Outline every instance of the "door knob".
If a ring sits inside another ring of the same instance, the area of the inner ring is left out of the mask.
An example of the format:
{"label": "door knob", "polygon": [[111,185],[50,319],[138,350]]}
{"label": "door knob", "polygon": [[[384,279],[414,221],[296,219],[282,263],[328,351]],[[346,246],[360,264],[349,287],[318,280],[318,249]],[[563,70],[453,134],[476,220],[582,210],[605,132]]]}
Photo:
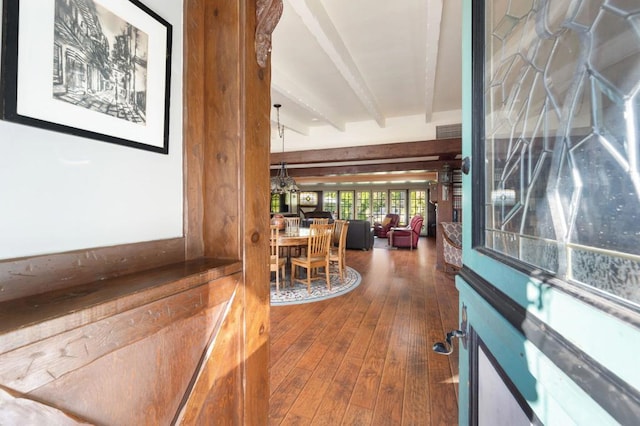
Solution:
{"label": "door knob", "polygon": [[434,343],[432,350],[438,354],[449,355],[453,352],[453,347],[452,338],[460,338],[464,339],[466,336],[466,332],[459,330],[453,330],[446,334],[445,342],[438,342]]}

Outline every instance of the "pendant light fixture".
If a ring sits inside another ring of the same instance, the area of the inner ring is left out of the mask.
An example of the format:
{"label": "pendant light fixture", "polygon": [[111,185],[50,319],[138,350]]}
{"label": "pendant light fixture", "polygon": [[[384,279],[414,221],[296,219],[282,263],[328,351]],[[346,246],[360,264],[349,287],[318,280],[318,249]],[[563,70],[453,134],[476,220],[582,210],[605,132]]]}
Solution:
{"label": "pendant light fixture", "polygon": [[[286,167],[286,163],[282,160],[277,175],[270,178],[271,193],[283,194],[289,192],[298,192],[299,188],[293,178],[289,176]],[[277,112],[277,124],[278,134],[282,142],[282,151],[284,155],[284,125],[280,125],[279,110],[282,104],[273,104]]]}

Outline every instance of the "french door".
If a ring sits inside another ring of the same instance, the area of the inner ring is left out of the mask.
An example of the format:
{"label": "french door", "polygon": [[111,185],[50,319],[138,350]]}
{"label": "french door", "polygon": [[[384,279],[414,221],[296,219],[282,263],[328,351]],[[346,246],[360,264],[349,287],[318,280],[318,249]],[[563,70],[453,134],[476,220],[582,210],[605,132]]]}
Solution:
{"label": "french door", "polygon": [[469,157],[463,182],[463,267],[455,281],[460,295],[460,327],[452,336],[460,336],[460,424],[503,425],[536,424],[559,425],[639,424],[640,414],[640,141],[640,3],[633,1],[603,0],[464,0],[463,33],[464,46],[463,157]]}

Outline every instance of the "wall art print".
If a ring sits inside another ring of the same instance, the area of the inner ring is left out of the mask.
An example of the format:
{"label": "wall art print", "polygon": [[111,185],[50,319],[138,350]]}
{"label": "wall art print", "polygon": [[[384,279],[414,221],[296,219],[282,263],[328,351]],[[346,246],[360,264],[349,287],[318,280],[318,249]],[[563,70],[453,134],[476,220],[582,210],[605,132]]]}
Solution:
{"label": "wall art print", "polygon": [[5,0],[3,14],[2,89],[3,106],[2,116],[6,120],[161,153],[168,153],[169,103],[172,26],[138,1],[112,0]]}

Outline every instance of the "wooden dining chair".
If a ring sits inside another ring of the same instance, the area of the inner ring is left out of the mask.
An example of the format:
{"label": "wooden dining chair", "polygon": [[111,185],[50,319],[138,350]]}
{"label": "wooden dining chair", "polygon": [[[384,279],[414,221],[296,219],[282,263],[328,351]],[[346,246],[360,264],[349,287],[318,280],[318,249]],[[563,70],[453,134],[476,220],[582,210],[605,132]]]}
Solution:
{"label": "wooden dining chair", "polygon": [[333,228],[331,246],[332,248],[338,246],[340,237],[340,233],[343,225],[348,221],[344,220],[335,220],[333,223],[334,227]]}
{"label": "wooden dining chair", "polygon": [[312,218],[312,224],[329,224],[329,219],[327,218]]}
{"label": "wooden dining chair", "polygon": [[[299,232],[300,226],[300,217],[285,217],[285,232],[290,234]],[[303,249],[302,247],[288,247],[289,252],[288,253],[289,257],[294,256],[301,256]]]}
{"label": "wooden dining chair", "polygon": [[291,232],[296,231],[296,233],[300,226],[300,217],[286,217],[285,220],[286,228],[284,229],[288,232]]}
{"label": "wooden dining chair", "polygon": [[[327,287],[327,289],[331,290],[330,277],[329,250],[332,234],[333,224],[311,224],[310,231],[306,254],[296,258],[291,258],[291,283],[298,281],[304,283],[306,282],[309,295],[311,292],[311,282],[312,272],[317,269],[324,268]],[[301,279],[296,277],[298,267],[306,269],[306,280]]]}
{"label": "wooden dining chair", "polygon": [[337,267],[337,273],[340,277],[340,281],[344,283],[344,273],[346,266],[346,238],[348,230],[349,222],[342,220],[336,220],[334,227],[334,237],[332,246],[330,248],[329,258],[330,264],[335,264]]}
{"label": "wooden dining chair", "polygon": [[285,269],[286,259],[281,257],[280,256],[280,249],[278,241],[278,229],[277,225],[270,225],[270,272],[275,272],[276,286],[277,293],[279,293],[280,277],[285,278]]}

